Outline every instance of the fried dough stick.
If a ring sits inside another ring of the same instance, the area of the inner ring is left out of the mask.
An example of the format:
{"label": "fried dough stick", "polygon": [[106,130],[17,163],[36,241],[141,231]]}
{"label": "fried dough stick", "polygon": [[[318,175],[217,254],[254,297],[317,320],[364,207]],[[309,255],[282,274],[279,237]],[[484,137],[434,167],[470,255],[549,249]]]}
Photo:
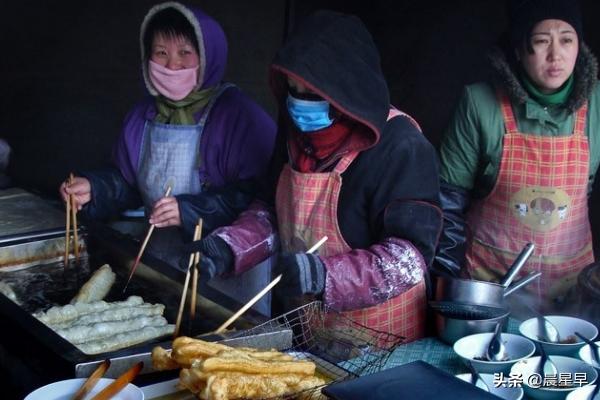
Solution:
{"label": "fried dough stick", "polygon": [[189,368],[192,364],[194,360],[207,358],[215,355],[225,350],[233,350],[233,348],[222,344],[203,341],[184,336],[180,336],[172,342],[173,351],[168,351],[158,346],[153,349],[152,354],[153,365],[155,369],[160,370],[175,369],[181,367]]}
{"label": "fried dough stick", "polygon": [[204,372],[224,371],[235,372],[240,372],[250,374],[297,374],[307,376],[311,376],[315,374],[316,366],[313,362],[307,361],[275,361],[277,360],[266,361],[255,359],[218,357],[212,357],[200,362],[199,367]]}
{"label": "fried dough stick", "polygon": [[270,398],[293,393],[286,381],[286,377],[276,377],[249,375],[241,374],[238,376],[232,377],[213,375],[208,378],[204,395],[208,395],[206,399],[217,400],[227,400],[239,398],[255,399]]}
{"label": "fried dough stick", "polygon": [[[204,360],[211,357],[217,356],[231,358],[243,358],[252,357],[252,359],[269,360],[292,361],[294,357],[274,350],[261,351],[253,348],[233,348],[229,346],[217,343],[208,342],[183,336],[173,340],[173,349],[170,356],[173,359],[182,367],[189,368],[195,360]],[[157,357],[165,356],[161,353],[157,353]]]}
{"label": "fried dough stick", "polygon": [[[174,340],[173,345],[172,357],[181,365],[189,365],[192,359],[204,359],[210,357],[215,356],[220,352],[224,350],[230,350],[233,348],[222,344],[202,341],[183,337],[180,337]],[[179,340],[183,338],[186,340]]]}
{"label": "fried dough stick", "polygon": [[293,361],[295,360],[293,356],[274,350],[269,350],[261,351],[256,349],[238,348],[233,349],[220,352],[216,355],[219,357],[226,358],[244,358],[252,360],[275,361]]}
{"label": "fried dough stick", "polygon": [[219,400],[245,398],[252,399],[268,398],[296,393],[324,385],[325,381],[319,378],[292,374],[247,374],[236,372],[223,372],[205,373],[196,368],[182,370],[180,374],[180,384],[203,399]]}

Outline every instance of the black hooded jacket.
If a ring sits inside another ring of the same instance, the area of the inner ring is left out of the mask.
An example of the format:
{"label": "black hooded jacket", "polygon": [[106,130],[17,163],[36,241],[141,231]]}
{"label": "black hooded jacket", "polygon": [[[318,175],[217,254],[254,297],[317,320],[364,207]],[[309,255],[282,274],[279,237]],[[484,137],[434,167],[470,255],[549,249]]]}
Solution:
{"label": "black hooded jacket", "polygon": [[[339,111],[369,128],[360,155],[342,175],[343,181],[338,208],[339,222],[342,234],[352,248],[363,248],[388,236],[396,236],[414,242],[429,263],[433,254],[439,227],[436,221],[439,215],[437,195],[438,195],[437,162],[433,148],[416,126],[407,117],[396,117],[387,122],[390,105],[388,88],[381,70],[379,54],[367,29],[356,29],[357,17],[327,12],[318,12],[306,20],[273,60],[271,82],[281,110],[285,110],[285,99],[287,95],[287,76],[293,77],[326,99]],[[422,231],[406,224],[419,225],[418,219],[402,222],[396,219],[403,214],[396,211],[403,201],[425,202],[419,216],[431,224]],[[289,159],[286,143],[289,136],[289,124],[279,123],[277,162],[271,169],[278,176],[283,166]]]}
{"label": "black hooded jacket", "polygon": [[[432,260],[441,228],[442,218],[438,205],[439,185],[438,168],[435,150],[408,116],[399,116],[387,121],[390,105],[388,89],[380,65],[379,55],[370,35],[357,17],[323,11],[309,16],[291,36],[272,62],[271,84],[280,107],[279,129],[269,183],[263,200],[272,207],[277,180],[284,164],[294,164],[289,155],[291,128],[285,102],[288,91],[287,77],[291,77],[328,101],[338,112],[364,126],[361,137],[354,141],[352,148],[342,147],[332,156],[334,160],[324,170],[331,170],[339,159],[350,150],[359,151],[359,155],[342,175],[342,186],[337,209],[341,234],[353,250],[348,253],[322,258],[327,270],[326,301],[330,292],[353,293],[352,299],[339,300],[345,304],[333,304],[340,309],[353,309],[378,303],[405,291],[416,283],[414,277],[423,274],[410,268],[425,268]],[[248,239],[248,235],[241,235],[247,241],[241,244],[239,232],[225,229],[218,234],[229,243],[236,256],[236,272],[242,271],[274,250],[265,246],[257,246],[258,241]],[[261,217],[256,210],[244,214],[233,229],[260,229],[260,224],[250,221]],[[410,244],[417,249],[425,262],[399,260]]]}

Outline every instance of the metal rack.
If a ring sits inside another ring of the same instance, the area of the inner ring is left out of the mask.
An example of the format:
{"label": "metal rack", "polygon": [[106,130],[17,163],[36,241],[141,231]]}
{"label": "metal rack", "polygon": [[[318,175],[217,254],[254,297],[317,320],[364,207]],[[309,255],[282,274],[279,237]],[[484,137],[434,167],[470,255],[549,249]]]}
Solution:
{"label": "metal rack", "polygon": [[[265,348],[277,348],[301,359],[309,359],[317,365],[317,374],[325,379],[328,384],[367,375],[382,370],[392,352],[405,338],[371,329],[360,324],[316,301],[305,305],[248,330],[238,333],[237,338],[250,340],[247,344]],[[281,348],[281,342],[265,340],[270,332],[280,332],[282,331],[292,331],[291,339],[287,344],[289,348]],[[320,393],[321,386],[285,397],[286,398],[319,399],[324,397]],[[251,344],[252,337],[262,337],[261,343]]]}

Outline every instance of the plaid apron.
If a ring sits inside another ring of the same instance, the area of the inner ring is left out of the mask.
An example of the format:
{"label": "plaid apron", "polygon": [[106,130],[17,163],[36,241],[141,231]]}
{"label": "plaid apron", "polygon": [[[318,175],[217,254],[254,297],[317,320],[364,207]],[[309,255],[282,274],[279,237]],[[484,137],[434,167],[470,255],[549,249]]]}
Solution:
{"label": "plaid apron", "polygon": [[[287,252],[298,252],[305,251],[324,236],[328,236],[328,240],[319,248],[319,254],[323,256],[334,255],[351,251],[351,247],[345,241],[340,231],[337,216],[337,209],[342,180],[341,176],[357,156],[359,152],[352,152],[343,156],[332,172],[316,173],[303,173],[293,170],[289,164],[285,165],[278,182],[276,197],[276,208],[282,249]],[[423,337],[425,329],[426,299],[425,283],[422,281],[407,291],[381,304],[363,309],[342,313],[347,317],[369,328],[405,337],[407,342]],[[391,110],[388,119],[404,114],[396,110]]]}
{"label": "plaid apron", "polygon": [[486,281],[495,280],[503,275],[527,242],[535,243],[535,250],[522,270],[522,275],[531,271],[542,271],[542,276],[527,287],[535,293],[539,305],[547,308],[551,305],[560,306],[568,292],[577,283],[577,276],[584,267],[594,261],[587,198],[589,163],[589,151],[585,128],[587,103],[576,112],[573,135],[553,137],[530,135],[519,132],[509,99],[503,92],[499,96],[506,132],[503,139],[503,150],[498,179],[491,193],[484,199],[473,204],[467,216],[471,237],[466,256],[468,269],[472,278]]}

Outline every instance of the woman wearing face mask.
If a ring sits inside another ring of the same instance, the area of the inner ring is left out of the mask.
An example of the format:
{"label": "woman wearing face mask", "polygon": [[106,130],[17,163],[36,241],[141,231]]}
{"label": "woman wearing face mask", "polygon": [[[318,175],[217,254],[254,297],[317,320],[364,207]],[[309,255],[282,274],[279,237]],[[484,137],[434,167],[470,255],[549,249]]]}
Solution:
{"label": "woman wearing face mask", "polygon": [[535,243],[535,250],[522,271],[542,271],[541,279],[530,285],[541,305],[548,309],[560,306],[582,268],[594,260],[588,212],[588,197],[600,160],[600,142],[597,132],[600,121],[600,90],[597,84],[597,61],[583,42],[580,11],[575,0],[518,0],[510,2],[510,44],[504,52],[498,49],[490,55],[496,79],[491,82],[467,86],[441,147],[442,203],[445,215],[445,227],[435,265],[438,272],[457,274],[463,272],[478,280],[496,280],[502,276],[527,242]]}
{"label": "woman wearing face mask", "polygon": [[[203,250],[201,271],[213,274],[239,275],[277,250],[281,250],[275,274],[284,274],[275,291],[280,296],[297,300],[305,295],[322,298],[327,305],[372,328],[404,336],[410,341],[423,335],[425,315],[425,278],[428,265],[433,257],[442,218],[438,206],[438,173],[435,152],[413,119],[391,107],[388,91],[380,66],[378,53],[369,33],[357,17],[330,12],[317,12],[305,20],[279,51],[271,67],[272,88],[280,106],[280,124],[269,197],[262,203],[256,202],[231,226],[218,229],[206,239],[189,246],[187,251]],[[226,242],[233,256],[210,250],[204,240]],[[329,237],[316,254],[306,254],[307,250],[324,236]],[[276,211],[276,220],[267,210],[270,203]]]}
{"label": "woman wearing face mask", "polygon": [[[159,228],[178,227],[191,235],[199,217],[203,217],[203,231],[210,231],[219,226],[230,223],[240,211],[246,208],[253,197],[253,179],[266,171],[275,140],[275,126],[270,117],[256,104],[232,84],[222,82],[226,66],[227,44],[225,35],[218,23],[203,12],[174,2],[155,5],[145,16],[140,33],[143,78],[150,96],[137,105],[127,116],[122,133],[114,149],[115,168],[81,174],[69,185],[64,183],[60,189],[63,199],[74,193],[78,207],[92,217],[106,218],[124,209],[138,206],[141,198],[149,216],[149,222]],[[163,197],[168,186],[172,189],[171,196]]]}

